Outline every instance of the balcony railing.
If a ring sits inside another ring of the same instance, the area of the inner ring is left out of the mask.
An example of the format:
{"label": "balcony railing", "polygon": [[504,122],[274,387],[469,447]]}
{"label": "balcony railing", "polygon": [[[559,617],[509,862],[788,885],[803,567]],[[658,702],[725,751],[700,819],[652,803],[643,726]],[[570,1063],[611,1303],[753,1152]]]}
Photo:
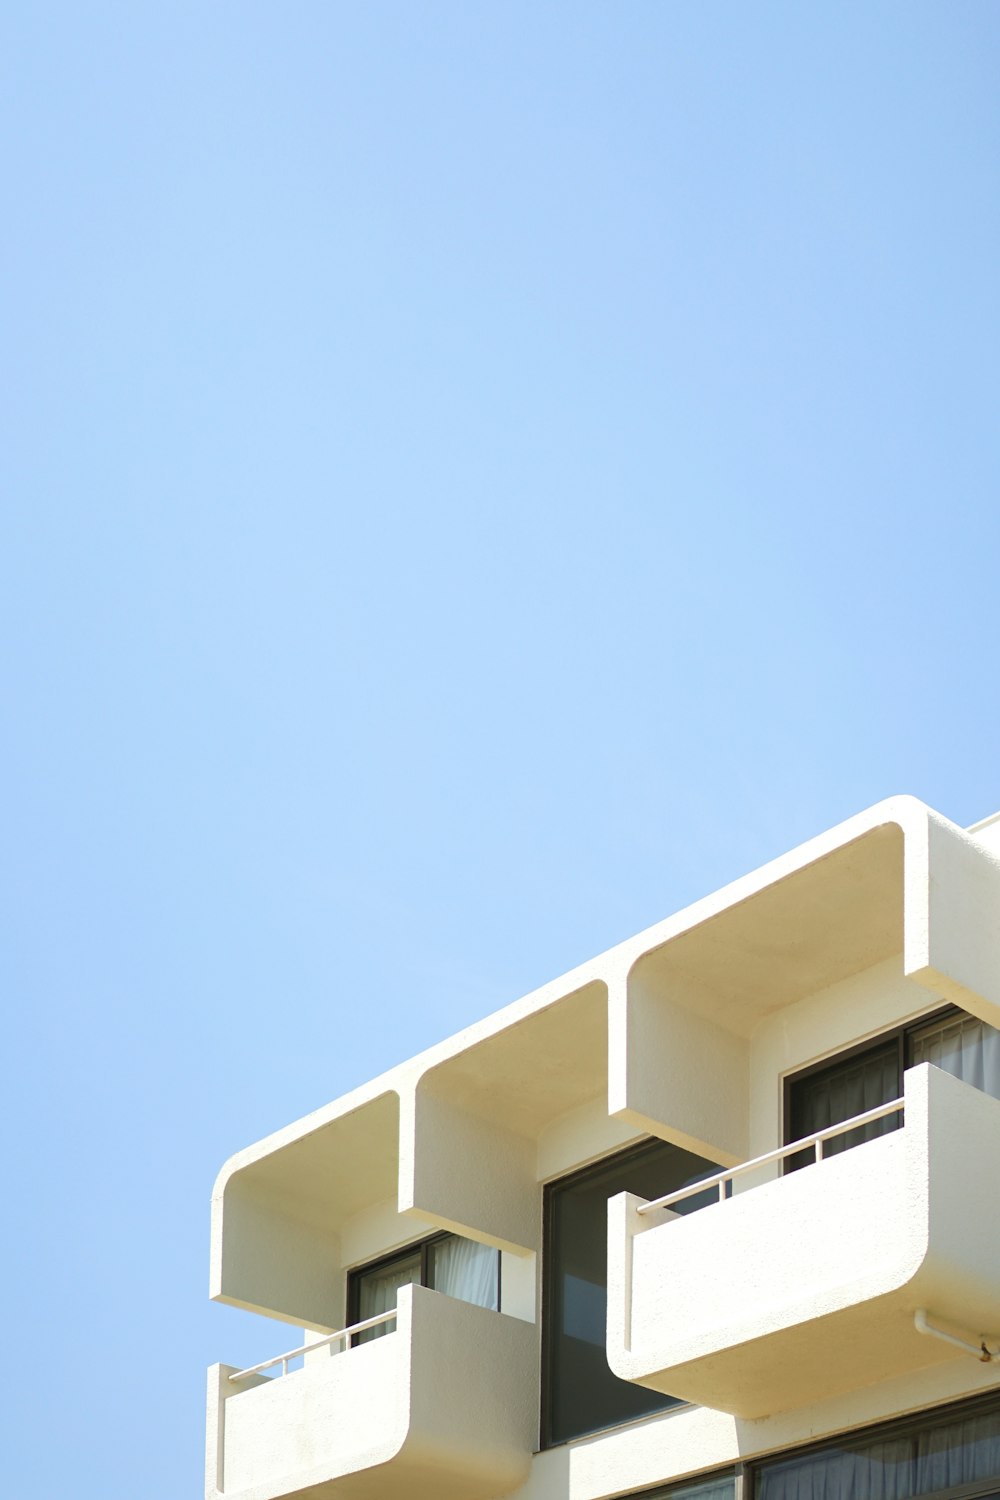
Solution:
{"label": "balcony railing", "polygon": [[750,1160],[684,1187],[663,1197],[637,1206],[636,1213],[643,1215],[670,1208],[677,1203],[718,1186],[720,1201],[726,1201],[728,1185],[737,1177],[772,1163],[776,1163],[809,1148],[815,1148],[815,1161],[822,1161],[824,1142],[895,1113],[902,1113],[905,1106],[904,1098],[900,1097]]}
{"label": "balcony railing", "polygon": [[397,1317],[396,1308],[355,1323],[322,1338],[304,1345],[251,1367],[230,1374],[228,1378],[231,1383],[236,1383],[280,1365],[282,1375],[287,1375],[290,1361],[314,1351],[341,1342],[346,1349],[352,1337],[365,1331],[395,1321]]}

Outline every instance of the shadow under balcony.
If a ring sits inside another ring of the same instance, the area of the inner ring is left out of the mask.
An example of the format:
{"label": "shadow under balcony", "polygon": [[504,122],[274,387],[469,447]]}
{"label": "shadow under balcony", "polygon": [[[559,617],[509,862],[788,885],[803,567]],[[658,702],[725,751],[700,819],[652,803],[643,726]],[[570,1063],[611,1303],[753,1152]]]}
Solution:
{"label": "shadow under balcony", "polygon": [[291,1495],[318,1500],[492,1500],[520,1486],[527,1474],[537,1431],[537,1348],[535,1326],[418,1286],[400,1288],[394,1328],[383,1336],[339,1352],[335,1343],[306,1356],[304,1367],[274,1377],[252,1374],[233,1382],[231,1367],[215,1365],[209,1375],[209,1441],[206,1490],[210,1500],[272,1500]]}
{"label": "shadow under balcony", "polygon": [[609,1203],[608,1360],[618,1376],[692,1402],[750,1418],[773,1414],[962,1355],[954,1345],[921,1333],[922,1320],[981,1335],[1000,1328],[1000,1102],[925,1063],[905,1073],[902,1128],[681,1216],[624,1193]]}

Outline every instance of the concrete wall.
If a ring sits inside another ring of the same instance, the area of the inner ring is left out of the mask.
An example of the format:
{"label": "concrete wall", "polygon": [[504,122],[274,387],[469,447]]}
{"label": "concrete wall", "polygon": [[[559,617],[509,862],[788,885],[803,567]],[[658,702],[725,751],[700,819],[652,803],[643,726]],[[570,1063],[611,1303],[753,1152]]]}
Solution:
{"label": "concrete wall", "polygon": [[338,1235],[304,1222],[281,1201],[251,1183],[236,1180],[230,1185],[227,1194],[223,1248],[226,1268],[227,1302],[249,1310],[264,1313],[290,1323],[331,1331],[342,1325],[345,1286]]}
{"label": "concrete wall", "polygon": [[724,1165],[733,1165],[747,1155],[748,1122],[749,1048],[745,1038],[689,1007],[684,993],[662,983],[654,965],[640,959],[612,995],[608,1110],[614,1118]]}
{"label": "concrete wall", "polygon": [[532,1140],[492,1120],[483,1120],[422,1082],[409,1095],[403,1112],[400,1160],[399,1209],[437,1228],[443,1228],[517,1254],[537,1252],[540,1242],[540,1210],[535,1175],[535,1146]]}

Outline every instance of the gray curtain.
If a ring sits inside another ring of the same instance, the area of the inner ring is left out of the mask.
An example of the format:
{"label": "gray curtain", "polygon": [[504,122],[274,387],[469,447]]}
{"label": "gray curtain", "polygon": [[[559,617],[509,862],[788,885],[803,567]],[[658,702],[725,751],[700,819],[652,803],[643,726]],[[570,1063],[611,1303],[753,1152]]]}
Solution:
{"label": "gray curtain", "polygon": [[[417,1256],[408,1260],[404,1265],[388,1268],[382,1273],[369,1273],[361,1280],[359,1300],[359,1322],[396,1307],[399,1287],[420,1282],[420,1260]],[[394,1331],[395,1323],[388,1322],[357,1335],[357,1342],[364,1343]]]}
{"label": "gray curtain", "polygon": [[1000,1031],[971,1016],[960,1016],[935,1023],[912,1035],[911,1058],[914,1065],[926,1061],[996,1098],[1000,1098]]}
{"label": "gray curtain", "polygon": [[645,1496],[645,1500],[734,1500],[735,1492],[735,1476],[731,1474],[725,1476],[676,1486],[672,1486]]}
{"label": "gray curtain", "polygon": [[756,1485],[757,1500],[906,1500],[915,1494],[912,1475],[914,1442],[910,1436],[882,1440],[847,1450],[835,1449],[803,1458],[781,1461],[762,1470]]}
{"label": "gray curtain", "polygon": [[995,1412],[930,1423],[920,1432],[853,1444],[797,1459],[792,1458],[761,1466],[754,1491],[759,1500],[919,1500],[958,1485],[996,1478],[1000,1487],[1000,1413]]}
{"label": "gray curtain", "polygon": [[670,1500],[733,1500],[735,1493],[735,1479],[732,1475],[685,1486],[671,1491]]}
{"label": "gray curtain", "polygon": [[[793,1106],[793,1124],[796,1138],[801,1138],[874,1108],[896,1097],[898,1085],[898,1051],[895,1041],[798,1083],[796,1101]],[[833,1138],[824,1144],[824,1156],[833,1155],[898,1128],[899,1115],[887,1116]],[[793,1160],[795,1165],[806,1165],[814,1159],[812,1149],[808,1150]]]}
{"label": "gray curtain", "polygon": [[996,1476],[1000,1487],[1000,1415],[993,1413],[981,1416],[968,1416],[944,1428],[921,1435],[917,1440],[918,1446],[916,1462],[916,1495],[924,1495],[943,1488],[964,1484],[983,1478]]}

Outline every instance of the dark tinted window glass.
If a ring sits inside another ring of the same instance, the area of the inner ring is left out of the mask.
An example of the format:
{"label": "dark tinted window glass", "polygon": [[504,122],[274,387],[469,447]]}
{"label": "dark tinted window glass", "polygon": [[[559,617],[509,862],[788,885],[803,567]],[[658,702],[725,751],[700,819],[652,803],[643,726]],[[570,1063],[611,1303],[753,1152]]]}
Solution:
{"label": "dark tinted window glass", "polygon": [[[352,1300],[357,1305],[351,1320],[363,1321],[395,1308],[400,1286],[421,1283],[421,1253],[418,1249],[385,1262],[370,1270],[357,1273],[352,1291]],[[392,1332],[395,1324],[384,1323],[354,1336],[354,1343],[364,1343]]]}
{"label": "dark tinted window glass", "polygon": [[[610,1425],[628,1421],[675,1404],[676,1399],[621,1380],[612,1374],[606,1359],[607,1199],[624,1190],[652,1200],[718,1170],[717,1165],[668,1144],[653,1142],[549,1188],[547,1198],[544,1334],[546,1377],[544,1440],[548,1446]],[[680,1212],[702,1204],[699,1197],[678,1205]]]}
{"label": "dark tinted window glass", "polygon": [[[791,1087],[788,1141],[794,1141],[888,1102],[901,1095],[900,1046],[895,1039],[794,1081]],[[901,1119],[898,1113],[859,1127],[824,1143],[824,1156],[832,1155],[898,1128]],[[808,1148],[787,1161],[786,1171],[811,1164],[815,1158],[813,1148]]]}
{"label": "dark tinted window glass", "polygon": [[1000,1413],[996,1412],[928,1417],[909,1430],[882,1436],[863,1435],[809,1455],[789,1458],[761,1466],[755,1485],[756,1500],[830,1500],[830,1496],[851,1496],[853,1500],[914,1500],[982,1481],[983,1487],[972,1492],[983,1500],[995,1495],[1000,1474]]}
{"label": "dark tinted window glass", "polygon": [[706,1480],[697,1480],[670,1486],[651,1492],[644,1492],[636,1500],[734,1500],[736,1492],[735,1476],[732,1473]]}

